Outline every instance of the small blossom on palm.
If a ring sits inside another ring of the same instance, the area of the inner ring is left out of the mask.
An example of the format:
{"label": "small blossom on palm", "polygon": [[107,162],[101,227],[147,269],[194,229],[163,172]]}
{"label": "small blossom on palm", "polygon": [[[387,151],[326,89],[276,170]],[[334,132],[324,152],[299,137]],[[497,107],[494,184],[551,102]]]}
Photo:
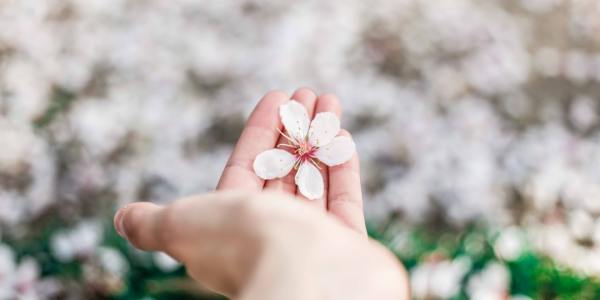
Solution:
{"label": "small blossom on palm", "polygon": [[315,118],[311,122],[304,106],[296,101],[292,100],[280,106],[279,113],[286,132],[279,132],[288,142],[276,146],[289,150],[277,149],[270,149],[259,154],[254,161],[253,167],[256,174],[263,179],[268,180],[285,177],[293,169],[297,171],[295,177],[295,182],[298,187],[299,192],[307,198],[313,200],[323,197],[324,189],[324,182],[320,170],[323,164],[330,167],[342,164],[350,160],[355,152],[355,144],[350,136],[338,136],[340,129],[340,121],[333,112],[321,112],[316,114]]}

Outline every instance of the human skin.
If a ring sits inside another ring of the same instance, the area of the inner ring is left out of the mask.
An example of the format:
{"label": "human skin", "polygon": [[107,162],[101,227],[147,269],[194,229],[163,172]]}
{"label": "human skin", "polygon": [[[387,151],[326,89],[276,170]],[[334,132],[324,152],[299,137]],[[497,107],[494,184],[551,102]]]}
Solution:
{"label": "human skin", "polygon": [[[165,207],[146,202],[134,203],[120,209],[115,216],[116,231],[137,248],[148,251],[163,251],[184,264],[190,276],[210,289],[236,299],[409,299],[408,280],[403,267],[389,251],[367,237],[363,212],[358,158],[356,154],[348,163],[320,170],[326,183],[324,197],[320,200],[308,200],[297,192],[292,174],[280,179],[265,182],[254,174],[252,163],[256,155],[284,141],[277,130],[282,128],[278,113],[279,106],[290,99],[284,92],[273,91],[265,95],[252,113],[224,170],[215,193],[180,199]],[[300,88],[291,98],[305,105],[310,115],[328,110],[341,116],[340,101],[332,94],[317,96],[310,89]]]}

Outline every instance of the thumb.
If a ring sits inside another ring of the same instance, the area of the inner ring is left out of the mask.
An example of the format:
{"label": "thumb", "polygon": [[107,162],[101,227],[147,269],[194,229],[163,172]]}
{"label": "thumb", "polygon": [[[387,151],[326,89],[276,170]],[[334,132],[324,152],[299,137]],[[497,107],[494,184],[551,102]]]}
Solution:
{"label": "thumb", "polygon": [[[121,208],[115,215],[114,220],[116,231],[138,249],[149,251],[162,251],[186,265],[188,273],[195,279],[200,280],[209,288],[231,296],[243,283],[242,278],[248,277],[254,261],[258,256],[260,238],[261,226],[255,226],[257,218],[250,217],[260,210],[252,203],[264,203],[264,201],[251,201],[258,196],[254,194],[229,192],[202,195],[176,201],[165,207],[146,202],[134,203]],[[261,200],[269,197],[260,196]]]}
{"label": "thumb", "polygon": [[164,209],[163,207],[149,202],[130,203],[118,210],[114,217],[114,225],[116,230],[119,235],[127,240],[137,248],[142,250],[151,251],[164,251],[164,247],[161,243],[160,238],[161,234],[159,228],[157,228],[160,223],[161,216]]}
{"label": "thumb", "polygon": [[230,235],[226,235],[221,238],[217,238],[228,232],[238,232],[237,228],[241,224],[230,222],[233,209],[244,199],[251,197],[236,193],[212,193],[178,200],[166,206],[162,206],[147,202],[140,202],[129,204],[122,208],[115,214],[114,221],[116,231],[138,249],[148,251],[160,251],[165,252],[176,258],[190,254],[198,254],[191,250],[191,245],[196,244],[200,241],[209,239],[212,245],[226,246],[232,240]]}

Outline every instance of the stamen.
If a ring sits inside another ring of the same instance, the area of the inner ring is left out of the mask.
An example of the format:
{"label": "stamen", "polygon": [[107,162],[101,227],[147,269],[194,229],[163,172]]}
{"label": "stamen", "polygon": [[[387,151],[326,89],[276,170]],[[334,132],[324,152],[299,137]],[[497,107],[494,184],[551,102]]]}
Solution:
{"label": "stamen", "polygon": [[293,170],[298,170],[299,167],[301,163],[301,157],[299,157],[296,161],[293,168],[295,169]]}
{"label": "stamen", "polygon": [[311,156],[309,159],[320,171],[321,169],[321,168],[318,162],[319,161],[314,160]]}
{"label": "stamen", "polygon": [[283,136],[290,142],[293,144],[300,144],[295,140],[297,139],[294,139],[285,134],[285,133],[278,128],[277,127],[277,131]]}
{"label": "stamen", "polygon": [[287,147],[291,148],[296,149],[297,147],[293,145],[282,143],[280,144],[278,144],[277,147]]}

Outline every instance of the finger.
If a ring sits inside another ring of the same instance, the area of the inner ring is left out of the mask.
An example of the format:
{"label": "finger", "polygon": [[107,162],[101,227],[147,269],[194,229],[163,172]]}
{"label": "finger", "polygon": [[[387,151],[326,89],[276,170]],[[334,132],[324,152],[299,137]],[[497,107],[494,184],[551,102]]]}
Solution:
{"label": "finger", "polygon": [[285,93],[278,91],[271,91],[265,95],[258,104],[249,118],[243,131],[228,162],[227,163],[217,186],[217,190],[225,190],[238,189],[260,191],[264,185],[264,180],[258,177],[254,172],[252,165],[253,161],[257,155],[264,151],[274,147],[279,137],[277,129],[282,127],[278,111],[280,105],[290,99]]}
{"label": "finger", "polygon": [[247,193],[216,193],[185,199],[179,200],[165,207],[146,202],[134,203],[120,209],[116,214],[114,220],[116,230],[136,248],[147,251],[160,251],[164,252],[186,265],[191,276],[200,280],[208,287],[216,291],[227,294],[236,289],[236,284],[232,281],[240,276],[240,269],[244,263],[244,253],[254,251],[254,236],[248,232],[255,229],[240,217],[240,206],[235,204],[255,202],[247,199],[253,197]]}
{"label": "finger", "polygon": [[[332,112],[336,114],[341,119],[341,105],[338,98],[332,94],[323,94],[318,97],[317,102],[315,108],[315,114],[322,112]],[[322,177],[324,181],[324,191],[322,199],[309,200],[297,191],[297,196],[301,199],[311,202],[311,204],[320,207],[324,212],[327,207],[327,199],[329,182],[328,175],[328,167],[323,164],[320,165],[321,170],[320,170]]]}
{"label": "finger", "polygon": [[[357,231],[366,235],[366,229],[364,217],[362,192],[361,187],[359,158],[356,152],[351,160],[343,164],[329,168],[329,179],[328,212],[338,218],[349,227]],[[341,135],[351,136],[346,130],[342,130]]]}
{"label": "finger", "polygon": [[148,202],[139,202],[130,204],[122,208],[115,214],[114,221],[114,226],[119,235],[125,238],[137,248],[148,251],[161,250],[162,246],[159,237],[157,224],[160,224],[159,217],[164,207]]}
{"label": "finger", "polygon": [[[270,180],[265,183],[265,189],[269,190],[282,192],[291,194],[295,194],[296,188],[294,177],[294,172],[292,172],[283,178],[278,179]],[[296,90],[291,98],[299,102],[305,106],[308,112],[308,116],[312,118],[317,97],[315,93],[311,90],[307,88],[301,88]],[[280,136],[277,144],[288,143],[285,137]]]}

